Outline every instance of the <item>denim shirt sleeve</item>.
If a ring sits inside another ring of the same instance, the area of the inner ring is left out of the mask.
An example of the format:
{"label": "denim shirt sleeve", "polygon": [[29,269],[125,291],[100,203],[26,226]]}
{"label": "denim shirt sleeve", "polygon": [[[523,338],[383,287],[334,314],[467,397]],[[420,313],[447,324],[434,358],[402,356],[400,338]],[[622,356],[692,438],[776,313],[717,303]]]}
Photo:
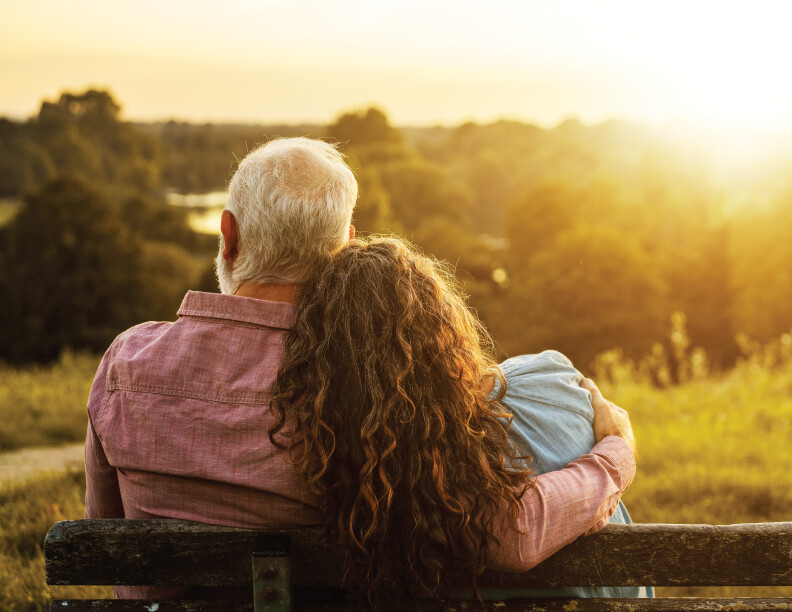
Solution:
{"label": "denim shirt sleeve", "polygon": [[[540,474],[560,469],[583,454],[588,453],[594,445],[593,425],[593,411],[589,392],[579,386],[583,377],[565,356],[556,351],[546,351],[538,354],[523,355],[506,360],[499,366],[506,380],[506,389],[501,402],[513,415],[510,436],[519,447],[533,457],[532,467]],[[491,396],[496,397],[502,392],[500,381],[496,380]]]}

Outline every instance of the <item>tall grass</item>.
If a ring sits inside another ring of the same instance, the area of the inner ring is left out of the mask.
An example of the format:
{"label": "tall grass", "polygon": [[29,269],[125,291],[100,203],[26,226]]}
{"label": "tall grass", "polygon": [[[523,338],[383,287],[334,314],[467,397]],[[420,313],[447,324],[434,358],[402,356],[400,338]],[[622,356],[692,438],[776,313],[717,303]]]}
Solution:
{"label": "tall grass", "polygon": [[84,512],[85,478],[81,472],[69,472],[57,474],[44,474],[23,482],[0,482],[0,586],[0,610],[12,612],[48,610],[51,598],[101,598],[112,597],[112,590],[108,587],[50,587],[45,584],[44,564],[42,545],[47,530],[55,521],[83,518]]}
{"label": "tall grass", "polygon": [[606,396],[630,412],[639,447],[639,473],[625,498],[637,520],[643,522],[690,522],[721,523],[792,520],[792,421],[792,340],[787,334],[778,341],[755,349],[727,374],[691,380],[683,385],[660,388],[625,378],[601,385]]}
{"label": "tall grass", "polygon": [[0,451],[31,446],[53,445],[84,440],[87,424],[86,404],[93,378],[99,363],[99,357],[83,354],[75,354],[66,352],[57,363],[47,366],[34,366],[23,368],[0,365]]}
{"label": "tall grass", "polygon": [[[630,412],[639,448],[638,474],[624,498],[635,522],[724,524],[773,521],[792,521],[792,350],[791,336],[786,335],[764,347],[745,346],[747,356],[731,371],[722,375],[694,376],[685,384],[660,389],[640,380],[632,363],[616,369],[615,382],[601,384],[604,395]],[[792,587],[726,587],[714,588],[657,589],[659,596],[792,596]]]}

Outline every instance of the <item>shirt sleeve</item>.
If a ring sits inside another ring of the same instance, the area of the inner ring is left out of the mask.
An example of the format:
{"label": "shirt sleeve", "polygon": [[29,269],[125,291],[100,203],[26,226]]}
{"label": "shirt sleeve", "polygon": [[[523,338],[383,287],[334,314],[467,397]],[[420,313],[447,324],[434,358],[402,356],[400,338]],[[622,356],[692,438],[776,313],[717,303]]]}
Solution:
{"label": "shirt sleeve", "polygon": [[606,525],[608,517],[614,513],[621,496],[632,481],[636,470],[635,458],[626,442],[617,436],[608,436],[594,446],[590,452],[570,463],[563,469],[538,476],[534,484],[522,497],[516,526],[507,522],[506,515],[495,522],[494,534],[500,542],[500,547],[494,549],[490,568],[510,571],[525,571],[538,564],[581,535],[594,533]]}
{"label": "shirt sleeve", "polygon": [[93,418],[99,408],[104,402],[106,398],[106,374],[111,352],[109,349],[101,362],[94,380],[88,403],[88,423],[85,447],[85,461],[86,483],[85,514],[86,518],[125,518],[120,492],[116,470],[108,461],[99,437],[94,429]]}

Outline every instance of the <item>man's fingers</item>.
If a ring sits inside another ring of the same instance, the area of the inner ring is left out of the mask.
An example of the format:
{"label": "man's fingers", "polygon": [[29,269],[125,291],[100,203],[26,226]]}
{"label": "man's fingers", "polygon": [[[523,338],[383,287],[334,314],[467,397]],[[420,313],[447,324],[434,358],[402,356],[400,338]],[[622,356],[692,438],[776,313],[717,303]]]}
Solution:
{"label": "man's fingers", "polygon": [[588,378],[585,378],[581,381],[580,386],[589,391],[592,395],[592,401],[599,400],[604,400],[604,399],[600,391],[594,382],[594,381]]}

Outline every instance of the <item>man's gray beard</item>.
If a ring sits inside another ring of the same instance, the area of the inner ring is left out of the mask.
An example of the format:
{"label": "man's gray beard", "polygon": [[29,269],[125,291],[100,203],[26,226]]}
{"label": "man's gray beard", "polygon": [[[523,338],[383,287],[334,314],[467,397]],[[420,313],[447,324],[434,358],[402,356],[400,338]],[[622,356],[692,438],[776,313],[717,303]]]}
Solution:
{"label": "man's gray beard", "polygon": [[216,264],[216,273],[221,293],[226,294],[233,294],[235,289],[232,277],[232,266],[230,262],[224,259],[222,255],[223,249],[222,238],[218,255],[215,262]]}

